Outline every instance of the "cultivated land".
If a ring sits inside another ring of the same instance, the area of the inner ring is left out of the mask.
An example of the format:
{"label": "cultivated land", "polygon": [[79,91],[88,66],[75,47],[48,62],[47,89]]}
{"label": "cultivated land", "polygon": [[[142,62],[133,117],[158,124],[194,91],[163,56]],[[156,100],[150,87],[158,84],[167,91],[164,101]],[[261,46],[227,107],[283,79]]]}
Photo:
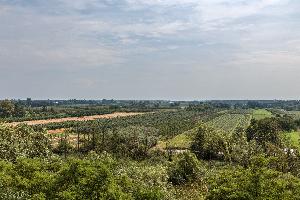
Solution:
{"label": "cultivated land", "polygon": [[300,151],[300,132],[298,131],[294,131],[290,133],[286,133],[289,134],[291,141],[292,145],[297,146]]}
{"label": "cultivated land", "polygon": [[[60,115],[46,108],[27,108],[26,116],[48,117],[51,119],[11,123],[12,127],[0,123],[0,195],[13,199],[10,195],[25,195],[20,199],[32,199],[36,197],[46,197],[44,199],[91,199],[90,194],[95,194],[94,199],[98,199],[104,195],[102,199],[109,199],[114,196],[118,199],[156,199],[160,200],[175,199],[181,200],[242,199],[283,199],[292,200],[300,195],[300,164],[299,143],[300,135],[299,131],[298,111],[289,112],[276,107],[270,108],[268,103],[265,109],[259,109],[230,106],[219,104],[200,104],[187,107],[179,104],[171,104],[169,108],[152,111],[153,107],[158,108],[159,104],[154,105],[144,111],[133,107],[125,108],[132,109],[128,113],[109,110],[104,111],[113,114],[93,115],[91,111],[95,111],[92,105],[86,110],[92,115],[83,117],[70,117],[54,118]],[[81,115],[85,109],[78,112],[74,106],[68,114],[72,116],[74,110]],[[15,126],[20,123],[24,123],[31,126]]]}
{"label": "cultivated land", "polygon": [[120,117],[125,117],[139,115],[144,114],[142,113],[111,113],[113,114],[95,115],[91,116],[75,117],[59,118],[55,119],[39,120],[28,121],[18,122],[9,123],[9,125],[15,126],[19,124],[36,125],[48,124],[53,123],[57,123],[73,121],[90,121],[100,119],[108,119]]}
{"label": "cultivated land", "polygon": [[272,113],[265,109],[257,109],[253,111],[253,118],[258,120],[269,117],[272,117]]}
{"label": "cultivated land", "polygon": [[[205,123],[209,126],[213,127],[215,129],[223,132],[230,135],[239,128],[241,128],[244,130],[248,127],[252,118],[252,114],[230,114],[225,112],[221,112],[224,113],[220,116],[214,118]],[[162,141],[158,143],[157,148],[162,149],[189,149],[197,131],[197,127],[187,131],[174,137],[173,138],[166,141]]]}

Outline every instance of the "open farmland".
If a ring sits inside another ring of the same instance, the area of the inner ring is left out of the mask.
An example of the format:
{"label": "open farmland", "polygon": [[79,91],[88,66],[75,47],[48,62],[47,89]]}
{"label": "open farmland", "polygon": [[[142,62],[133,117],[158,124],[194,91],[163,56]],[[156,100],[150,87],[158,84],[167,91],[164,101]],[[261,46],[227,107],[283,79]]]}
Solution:
{"label": "open farmland", "polygon": [[163,150],[168,149],[189,149],[190,147],[194,137],[197,130],[197,128],[196,128],[189,130],[184,132],[184,133],[177,135],[174,137],[168,140],[164,141],[159,141],[156,147],[154,148]]}
{"label": "open farmland", "polygon": [[300,132],[298,131],[294,131],[286,134],[290,135],[289,136],[291,140],[292,146],[293,144],[296,148],[297,146],[300,151]]}
{"label": "open farmland", "polygon": [[136,129],[141,131],[141,134],[146,134],[144,130],[150,130],[150,132],[158,134],[152,136],[158,138],[169,138],[191,129],[195,127],[200,120],[208,120],[216,114],[214,112],[206,113],[207,112],[181,111],[171,111],[165,112],[156,112],[137,115],[133,115],[125,117],[107,118],[102,118],[91,121],[64,122],[56,123],[35,125],[34,127],[38,129],[41,128],[46,128],[51,136],[51,140],[56,143],[63,138],[69,139],[73,146],[76,146],[78,142],[78,137],[81,141],[81,145],[91,142],[97,137],[97,141],[100,134],[101,135],[108,140],[113,134],[118,135],[117,133],[122,134],[125,129]]}
{"label": "open farmland", "polygon": [[207,123],[209,125],[215,128],[223,131],[229,134],[230,134],[238,128],[246,128],[250,123],[251,117],[253,117],[249,114],[225,114],[212,120]]}
{"label": "open farmland", "polygon": [[40,125],[54,123],[58,123],[76,121],[90,121],[98,119],[108,119],[120,117],[125,117],[139,115],[144,114],[142,113],[111,113],[113,114],[96,115],[92,116],[74,117],[61,118],[42,120],[35,120],[31,121],[15,122],[9,123],[9,125],[14,126],[21,124],[34,125]]}
{"label": "open farmland", "polygon": [[0,200],[300,200],[300,92],[296,89],[300,84],[300,0],[74,0],[0,0]]}
{"label": "open farmland", "polygon": [[256,109],[255,111],[254,109],[252,116],[253,114],[253,118],[258,120],[270,117],[272,117],[272,113],[269,111],[265,109]]}
{"label": "open farmland", "polygon": [[[219,130],[223,132],[228,135],[231,135],[238,128],[246,129],[249,125],[252,117],[250,114],[228,114],[225,112],[227,114],[222,114],[222,115],[214,118],[207,122],[205,123],[215,129]],[[158,144],[159,148],[183,149],[189,149],[197,131],[197,128],[192,128],[194,129],[189,130],[170,139],[164,142],[161,142]]]}
{"label": "open farmland", "polygon": [[[64,187],[72,188],[76,185],[75,195],[80,188],[93,189],[96,181],[100,180],[99,187],[102,187],[101,177],[107,177],[125,193],[138,194],[142,190],[142,199],[188,199],[197,200],[212,195],[214,191],[208,188],[213,187],[224,187],[218,180],[226,180],[226,184],[234,181],[238,171],[238,182],[242,182],[257,176],[255,167],[261,165],[253,163],[257,158],[266,162],[272,162],[269,168],[260,166],[259,170],[268,170],[260,177],[269,176],[270,170],[276,180],[271,184],[280,180],[290,184],[290,179],[284,180],[280,174],[275,176],[275,172],[298,179],[298,167],[300,170],[300,161],[295,146],[299,147],[299,132],[292,132],[288,129],[296,120],[287,116],[274,114],[274,118],[267,118],[273,115],[265,109],[234,109],[227,106],[200,104],[187,107],[172,103],[169,107],[158,109],[147,108],[148,112],[116,112],[112,114],[96,115],[81,117],[53,118],[14,123],[9,125],[0,123],[0,150],[2,158],[0,165],[0,179],[6,188],[14,187],[17,192],[21,186],[15,186],[8,180],[14,180],[15,173],[22,182],[13,182],[19,184],[26,183],[26,193],[28,197],[37,186],[33,181],[42,182],[45,186],[39,187],[38,192],[42,191],[53,199],[58,199],[65,191]],[[73,180],[73,177],[83,181],[84,185],[74,182],[61,183],[62,180]],[[291,139],[292,145],[282,138],[282,132]],[[125,108],[131,110],[144,110],[134,106]],[[155,198],[145,198],[144,190],[148,193]],[[186,174],[191,173],[193,178],[186,178]],[[293,153],[286,154],[291,146]],[[269,183],[269,178],[264,178],[265,184]],[[215,199],[223,199],[223,192],[220,197]],[[85,198],[80,199],[89,199],[87,192]],[[53,193],[53,185],[57,187]],[[238,184],[229,187],[235,188]],[[155,107],[161,107],[155,103]],[[91,186],[85,185],[91,182]],[[283,130],[279,128],[288,128]]]}

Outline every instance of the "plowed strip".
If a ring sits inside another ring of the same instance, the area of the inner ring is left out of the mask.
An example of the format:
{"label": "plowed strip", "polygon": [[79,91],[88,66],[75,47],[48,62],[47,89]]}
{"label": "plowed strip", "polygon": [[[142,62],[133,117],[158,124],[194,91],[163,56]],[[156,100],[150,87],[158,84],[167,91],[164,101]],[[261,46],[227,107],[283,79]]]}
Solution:
{"label": "plowed strip", "polygon": [[75,117],[61,118],[55,119],[39,120],[27,121],[21,122],[17,122],[9,123],[9,125],[14,126],[24,123],[28,125],[36,125],[53,123],[57,123],[71,121],[89,121],[99,119],[107,119],[119,117],[125,117],[138,115],[145,114],[143,113],[118,113],[119,112],[115,113],[102,115],[86,116],[80,117]]}

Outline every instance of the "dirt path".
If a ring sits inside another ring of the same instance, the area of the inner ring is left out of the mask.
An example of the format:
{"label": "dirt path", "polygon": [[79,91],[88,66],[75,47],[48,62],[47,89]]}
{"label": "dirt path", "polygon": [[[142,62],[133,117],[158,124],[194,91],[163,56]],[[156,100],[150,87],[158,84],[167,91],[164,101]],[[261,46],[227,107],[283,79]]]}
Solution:
{"label": "dirt path", "polygon": [[14,126],[24,123],[30,125],[36,125],[53,123],[57,123],[69,121],[89,121],[99,119],[106,119],[120,117],[125,117],[138,115],[145,114],[143,113],[122,113],[118,112],[116,113],[90,116],[76,117],[60,118],[56,119],[38,120],[29,121],[19,122],[15,122],[9,123],[9,125]]}
{"label": "dirt path", "polygon": [[54,134],[59,134],[63,133],[66,129],[64,128],[60,128],[62,129],[48,130],[47,133],[49,134],[56,135]]}

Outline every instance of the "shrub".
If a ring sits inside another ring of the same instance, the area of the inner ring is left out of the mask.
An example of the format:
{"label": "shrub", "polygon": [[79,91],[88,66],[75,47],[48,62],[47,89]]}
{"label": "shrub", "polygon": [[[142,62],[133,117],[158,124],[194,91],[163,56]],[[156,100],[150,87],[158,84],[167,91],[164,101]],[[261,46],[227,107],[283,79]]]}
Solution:
{"label": "shrub", "polygon": [[201,177],[201,170],[200,168],[201,164],[194,154],[190,153],[184,153],[180,155],[179,154],[178,158],[173,161],[169,167],[169,181],[174,185],[181,185],[186,183],[190,183],[194,181],[195,181]]}

